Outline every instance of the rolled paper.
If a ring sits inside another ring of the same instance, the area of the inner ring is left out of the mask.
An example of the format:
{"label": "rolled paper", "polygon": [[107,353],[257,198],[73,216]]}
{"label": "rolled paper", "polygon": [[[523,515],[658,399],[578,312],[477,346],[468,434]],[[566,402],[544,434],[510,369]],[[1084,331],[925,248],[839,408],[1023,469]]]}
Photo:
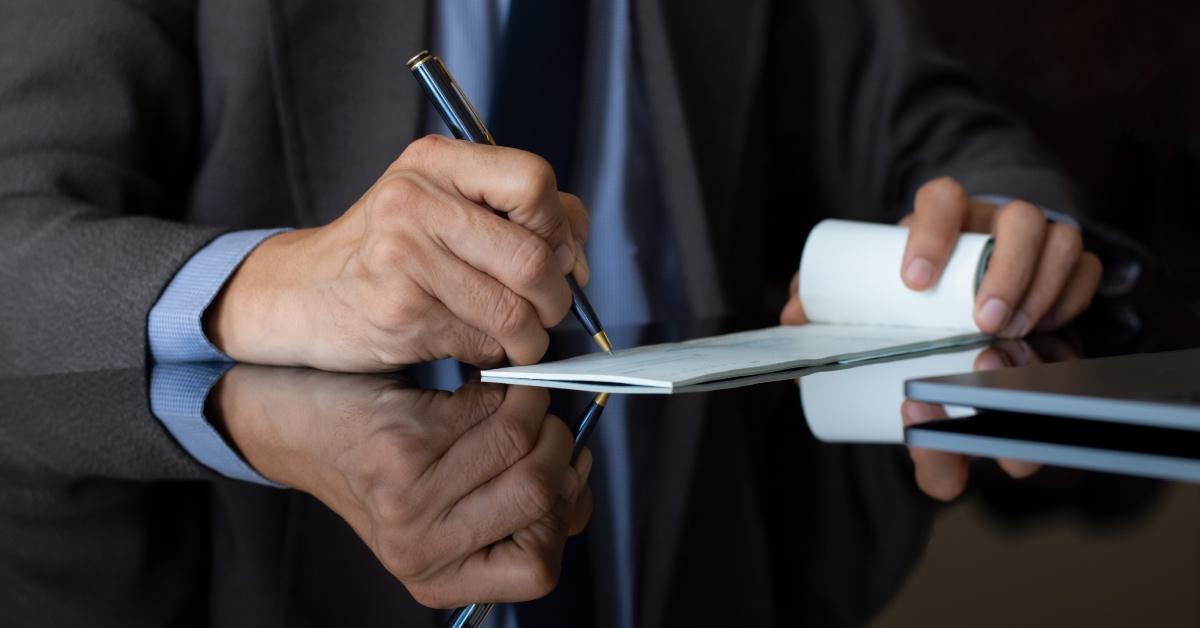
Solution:
{"label": "rolled paper", "polygon": [[901,280],[901,266],[908,235],[907,227],[829,219],[818,224],[810,233],[801,258],[799,285],[800,297],[808,319],[815,323],[909,327],[979,332],[974,320],[974,298],[991,254],[993,238],[984,234],[965,233],[960,236],[948,262],[935,285],[923,291],[909,289]]}
{"label": "rolled paper", "polygon": [[[920,356],[813,373],[799,378],[801,400],[805,419],[813,435],[823,442],[885,443],[903,443],[904,435],[901,407],[905,398],[904,384],[907,379],[971,372],[978,355],[985,349],[977,347],[971,349]],[[957,418],[973,415],[974,411],[968,408],[945,406],[947,417]]]}

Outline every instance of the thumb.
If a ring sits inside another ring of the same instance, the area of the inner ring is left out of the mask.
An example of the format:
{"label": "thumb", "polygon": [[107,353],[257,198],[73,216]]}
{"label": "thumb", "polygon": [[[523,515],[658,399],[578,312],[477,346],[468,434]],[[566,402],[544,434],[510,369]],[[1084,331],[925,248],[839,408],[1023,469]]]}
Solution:
{"label": "thumb", "polygon": [[780,317],[781,324],[786,325],[798,325],[807,324],[808,320],[799,297],[798,286],[798,271],[793,277],[789,290],[789,298],[782,311]]}

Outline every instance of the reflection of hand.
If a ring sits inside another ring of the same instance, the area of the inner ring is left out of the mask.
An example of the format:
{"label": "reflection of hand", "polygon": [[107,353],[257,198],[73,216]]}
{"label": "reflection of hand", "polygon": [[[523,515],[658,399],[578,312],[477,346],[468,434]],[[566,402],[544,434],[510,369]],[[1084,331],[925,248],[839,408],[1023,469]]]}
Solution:
{"label": "reflection of hand", "polygon": [[[929,496],[942,501],[949,501],[959,496],[966,488],[969,474],[968,459],[966,455],[910,447],[909,452],[915,468],[915,480],[921,490]],[[1029,343],[1022,341],[1002,341],[978,354],[973,368],[982,371],[1006,367],[1042,363],[1041,358]],[[947,418],[944,406],[909,400],[904,400],[901,410],[905,427]],[[1074,351],[1052,337],[1034,339],[1044,354],[1054,361],[1068,361],[1076,358]],[[1026,461],[998,458],[997,464],[1011,477],[1019,479],[1030,476],[1040,468],[1038,464]]]}
{"label": "reflection of hand", "polygon": [[558,191],[554,173],[544,159],[516,149],[473,144],[431,136],[412,143],[365,194],[339,218],[324,227],[287,232],[267,239],[248,256],[208,310],[204,328],[217,346],[239,362],[309,366],[337,371],[385,371],[403,365],[451,357],[480,366],[495,364],[506,358],[515,364],[536,363],[548,345],[547,329],[567,314],[572,298],[564,273],[573,272],[582,285],[589,275],[582,248],[587,236],[588,215],[578,198]]}
{"label": "reflection of hand", "polygon": [[267,478],[310,493],[344,518],[394,576],[425,606],[448,607],[470,602],[517,601],[545,596],[556,583],[566,536],[580,532],[591,514],[591,495],[586,485],[592,455],[585,449],[571,467],[572,435],[562,421],[546,412],[549,396],[543,389],[471,383],[453,393],[413,389],[395,379],[238,365],[225,375],[210,397],[210,415],[253,467]]}
{"label": "reflection of hand", "polygon": [[914,290],[924,290],[934,285],[948,260],[961,232],[966,231],[995,234],[995,246],[987,272],[977,292],[974,321],[984,333],[1010,338],[1022,338],[1036,327],[1042,331],[1061,327],[1089,305],[1101,277],[1101,264],[1096,256],[1083,250],[1082,238],[1077,228],[1069,225],[1048,223],[1042,210],[1028,202],[1014,201],[1002,207],[970,199],[961,184],[951,178],[943,177],[926,183],[916,193],[914,213],[901,222],[911,227],[900,273],[906,285]]}

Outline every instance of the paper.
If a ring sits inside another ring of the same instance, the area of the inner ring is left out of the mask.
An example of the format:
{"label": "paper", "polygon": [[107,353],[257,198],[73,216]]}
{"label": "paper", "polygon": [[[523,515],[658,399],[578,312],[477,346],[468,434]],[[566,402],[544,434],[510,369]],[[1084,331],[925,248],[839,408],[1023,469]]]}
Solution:
{"label": "paper", "polygon": [[571,384],[598,383],[619,386],[603,389],[621,393],[621,386],[639,386],[666,392],[689,385],[733,378],[907,353],[916,350],[953,346],[978,341],[978,334],[947,336],[944,330],[826,325],[804,325],[775,327],[682,342],[646,346],[616,351],[614,355],[595,353],[549,363],[483,371],[482,381],[505,383],[556,382],[562,387],[582,388]]}
{"label": "paper", "polygon": [[885,225],[837,220],[824,220],[812,230],[802,255],[799,282],[801,300],[810,321],[817,323],[934,328],[977,333],[974,317],[974,298],[978,282],[990,257],[991,237],[980,234],[962,234],[937,284],[928,290],[917,292],[906,287],[899,276],[908,233],[906,228]]}
{"label": "paper", "polygon": [[[892,443],[896,444],[905,442],[901,406],[905,399],[904,382],[909,379],[968,372],[973,371],[975,361],[984,348],[975,347],[967,350],[936,353],[814,373],[799,378],[800,397],[805,419],[812,434],[823,442]],[[974,411],[968,408],[944,406],[947,417],[958,418],[973,415]]]}
{"label": "paper", "polygon": [[936,287],[920,293],[907,289],[900,280],[900,265],[908,234],[907,228],[827,219],[810,233],[801,261],[800,293],[810,325],[777,327],[681,342],[618,350],[614,356],[597,353],[550,363],[483,371],[484,382],[521,383],[590,390],[653,392],[669,392],[747,377],[756,379],[785,371],[897,355],[976,342],[982,339],[973,321],[974,293],[990,254],[990,238],[980,234],[963,235]]}

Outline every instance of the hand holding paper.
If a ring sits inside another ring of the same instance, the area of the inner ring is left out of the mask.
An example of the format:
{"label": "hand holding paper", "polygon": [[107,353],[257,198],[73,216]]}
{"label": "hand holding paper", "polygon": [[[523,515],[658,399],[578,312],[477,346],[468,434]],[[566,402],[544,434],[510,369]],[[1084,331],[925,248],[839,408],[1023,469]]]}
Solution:
{"label": "hand holding paper", "polygon": [[811,232],[801,262],[801,287],[809,313],[810,325],[776,327],[688,341],[620,350],[615,355],[593,354],[550,363],[484,371],[484,381],[549,385],[560,387],[631,392],[672,392],[701,384],[801,368],[816,367],[976,342],[982,339],[972,320],[974,289],[987,262],[989,237],[977,235],[961,239],[937,288],[917,293],[904,287],[897,272],[907,236],[907,228],[828,219]]}

